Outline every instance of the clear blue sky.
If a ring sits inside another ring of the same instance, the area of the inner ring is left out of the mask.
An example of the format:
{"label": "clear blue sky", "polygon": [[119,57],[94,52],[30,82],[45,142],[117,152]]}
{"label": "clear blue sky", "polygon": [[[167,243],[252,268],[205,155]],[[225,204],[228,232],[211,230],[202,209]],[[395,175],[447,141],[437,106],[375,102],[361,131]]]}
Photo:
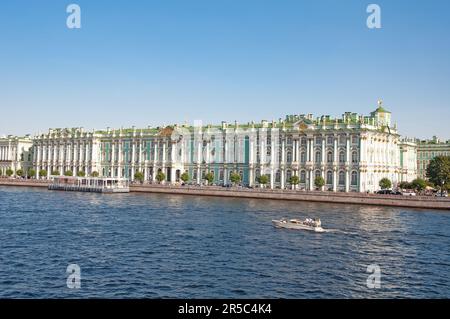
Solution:
{"label": "clear blue sky", "polygon": [[[50,127],[76,127],[95,128],[157,125],[199,120],[209,123],[237,120],[241,122],[277,119],[286,115],[306,113],[340,115],[345,111],[367,114],[375,108],[377,99],[382,98],[398,124],[401,134],[423,138],[435,135],[450,139],[450,0],[419,1],[301,0],[160,0],[156,1],[50,0],[5,0],[0,2],[0,135],[44,132]],[[382,11],[382,30],[371,30],[366,27],[366,6],[371,3],[380,4]],[[79,31],[66,28],[66,6],[71,3],[78,3],[82,10],[82,27]]]}

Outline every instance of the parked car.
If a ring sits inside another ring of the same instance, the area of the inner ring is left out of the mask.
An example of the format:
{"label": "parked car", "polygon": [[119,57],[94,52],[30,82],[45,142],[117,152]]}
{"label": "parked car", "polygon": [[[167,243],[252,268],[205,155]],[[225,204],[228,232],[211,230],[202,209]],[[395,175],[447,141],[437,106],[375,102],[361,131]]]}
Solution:
{"label": "parked car", "polygon": [[394,193],[392,190],[388,190],[384,189],[382,190],[380,190],[376,192],[376,194],[391,195],[395,194]]}
{"label": "parked car", "polygon": [[406,196],[416,196],[416,193],[413,191],[405,191],[401,193],[403,194],[401,195]]}
{"label": "parked car", "polygon": [[448,193],[445,192],[441,194],[441,192],[438,192],[434,195],[437,197],[448,197]]}

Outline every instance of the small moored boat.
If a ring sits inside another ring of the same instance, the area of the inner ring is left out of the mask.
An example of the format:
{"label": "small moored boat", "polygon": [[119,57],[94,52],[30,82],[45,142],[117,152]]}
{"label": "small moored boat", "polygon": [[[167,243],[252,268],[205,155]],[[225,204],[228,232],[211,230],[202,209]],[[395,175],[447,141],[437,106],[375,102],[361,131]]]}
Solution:
{"label": "small moored boat", "polygon": [[304,230],[308,230],[318,232],[324,232],[324,230],[321,226],[321,222],[320,219],[312,219],[308,218],[303,221],[296,219],[291,219],[283,218],[279,220],[272,220],[272,224],[277,228],[295,229]]}

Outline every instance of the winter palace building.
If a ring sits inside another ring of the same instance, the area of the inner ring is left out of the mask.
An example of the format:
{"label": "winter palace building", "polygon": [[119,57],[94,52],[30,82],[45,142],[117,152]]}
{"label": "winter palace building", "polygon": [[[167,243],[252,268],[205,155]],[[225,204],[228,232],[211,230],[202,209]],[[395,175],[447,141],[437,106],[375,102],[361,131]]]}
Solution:
{"label": "winter palace building", "polygon": [[[153,182],[158,172],[163,172],[168,183],[178,183],[182,173],[187,172],[192,182],[201,183],[207,172],[214,173],[214,184],[229,184],[232,172],[240,174],[242,185],[254,186],[258,184],[258,178],[263,174],[268,176],[268,188],[289,188],[291,176],[298,176],[300,189],[313,190],[316,176],[322,176],[325,181],[324,189],[331,191],[359,192],[376,191],[381,178],[388,177],[395,185],[402,181],[410,181],[417,177],[417,166],[416,145],[413,141],[400,138],[396,126],[391,124],[391,114],[379,101],[377,109],[367,116],[346,112],[339,119],[325,115],[314,118],[312,114],[304,115],[289,115],[279,121],[240,124],[223,122],[219,125],[176,125],[158,128],[135,129],[107,129],[103,131],[85,131],[81,128],[69,129],[50,129],[47,133],[36,136],[32,139],[30,166],[35,170],[37,178],[39,170],[46,170],[48,177],[53,173],[63,174],[69,170],[75,175],[81,171],[88,175],[97,172],[100,176],[133,178],[136,172],[142,172],[146,182]],[[1,166],[11,162],[0,161]],[[0,146],[5,143],[0,138]]]}

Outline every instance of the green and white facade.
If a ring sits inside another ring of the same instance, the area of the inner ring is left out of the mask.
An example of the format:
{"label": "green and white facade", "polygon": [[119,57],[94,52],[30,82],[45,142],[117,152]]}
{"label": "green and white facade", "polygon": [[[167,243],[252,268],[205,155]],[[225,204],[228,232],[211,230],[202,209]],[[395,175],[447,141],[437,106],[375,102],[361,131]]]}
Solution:
{"label": "green and white facade", "polygon": [[416,140],[417,148],[417,157],[418,177],[426,179],[426,170],[428,165],[430,161],[437,156],[450,156],[450,140],[442,141],[435,136],[430,140]]}
{"label": "green and white facade", "polygon": [[62,174],[69,170],[76,174],[81,170],[89,175],[97,171],[100,176],[133,178],[136,172],[142,172],[146,182],[154,182],[159,170],[165,174],[167,183],[178,183],[182,173],[187,172],[192,182],[201,183],[206,173],[213,172],[216,184],[230,184],[230,174],[234,172],[240,174],[243,185],[256,186],[260,175],[268,175],[270,188],[290,188],[290,176],[298,176],[300,181],[298,189],[313,190],[316,176],[322,176],[327,184],[322,189],[331,191],[358,192],[375,191],[379,189],[378,183],[381,178],[387,177],[395,184],[405,180],[410,181],[416,177],[416,150],[413,142],[401,140],[395,125],[391,125],[391,114],[379,103],[378,108],[368,116],[347,112],[340,118],[333,118],[327,115],[314,118],[312,114],[304,115],[289,115],[283,120],[267,122],[240,124],[236,122],[232,124],[223,122],[219,125],[175,125],[162,128],[132,129],[110,129],[87,132],[82,129],[50,129],[48,133],[36,136],[33,140],[33,166],[37,173],[43,168],[50,175],[53,170]]}

